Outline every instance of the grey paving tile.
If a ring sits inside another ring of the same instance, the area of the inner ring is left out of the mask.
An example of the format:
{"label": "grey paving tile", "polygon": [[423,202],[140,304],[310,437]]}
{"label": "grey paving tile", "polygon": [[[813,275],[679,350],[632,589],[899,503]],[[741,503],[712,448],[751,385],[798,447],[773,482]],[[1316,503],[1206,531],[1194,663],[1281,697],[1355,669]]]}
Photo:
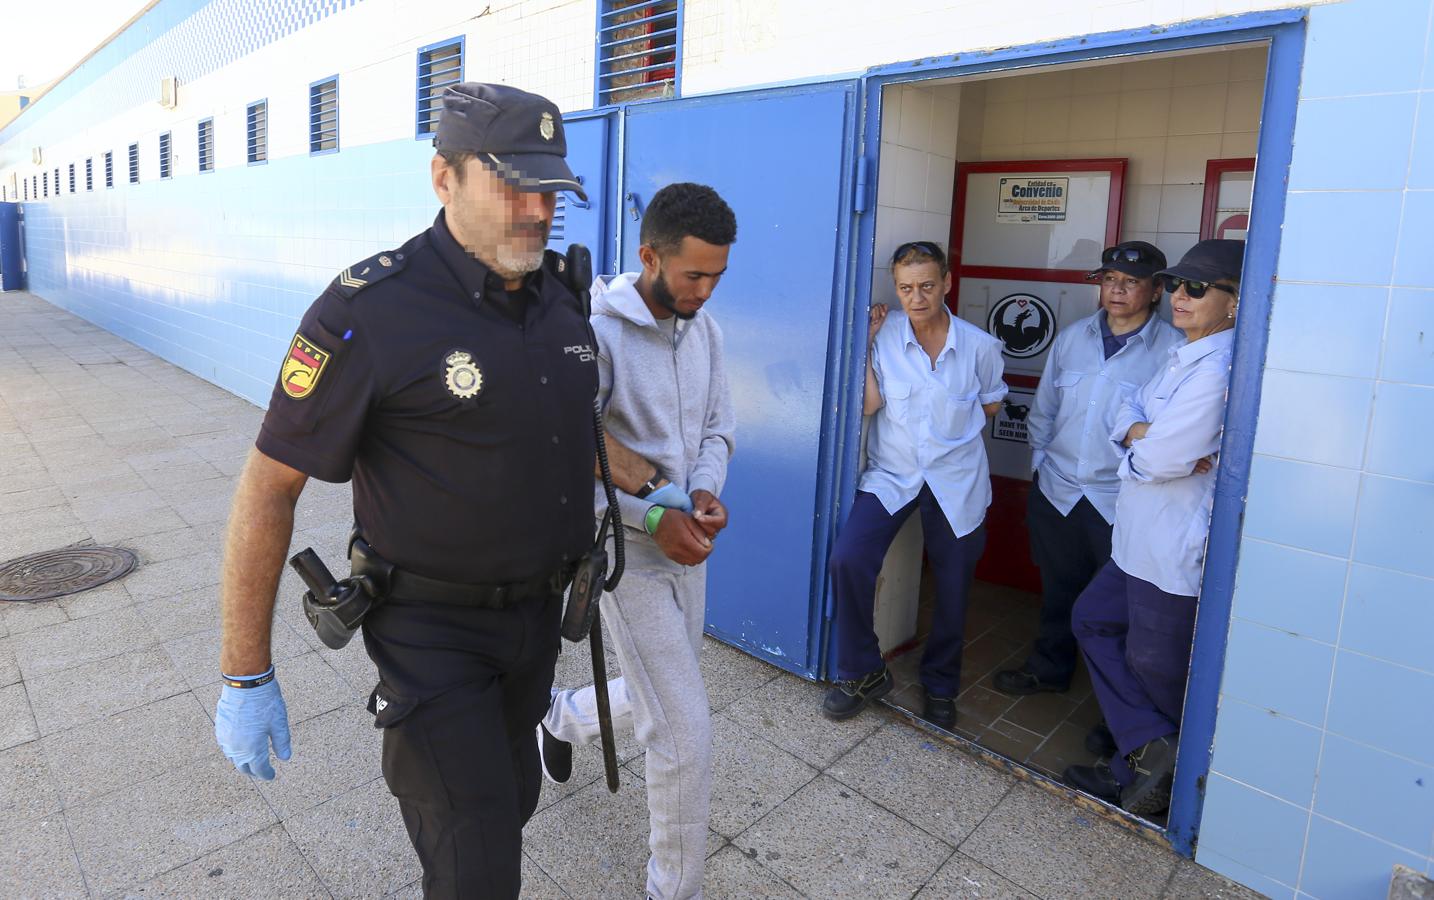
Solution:
{"label": "grey paving tile", "polygon": [[58,507],[68,502],[60,487],[51,484],[26,490],[6,493],[0,493],[0,515],[7,516],[27,511]]}
{"label": "grey paving tile", "polygon": [[1177,862],[1175,872],[1163,895],[1168,900],[1258,900],[1262,895],[1257,892],[1236,883],[1192,861],[1182,859]]}
{"label": "grey paving tile", "polygon": [[26,678],[33,678],[140,649],[153,644],[156,639],[130,606],[112,611],[52,625],[12,637],[12,644],[20,669]]}
{"label": "grey paving tile", "polygon": [[1107,898],[1158,896],[1170,875],[1177,856],[1060,798],[1030,785],[1018,784],[962,845],[959,850],[1038,896]]}
{"label": "grey paving tile", "polygon": [[0,751],[35,740],[38,736],[38,731],[31,709],[25,686],[22,682],[0,689]]}
{"label": "grey paving tile", "polygon": [[397,803],[380,778],[296,816],[285,823],[285,829],[335,897],[371,897],[389,894],[411,883],[421,875],[421,867],[409,841]]}
{"label": "grey paving tile", "polygon": [[121,895],[126,898],[170,898],[176,900],[203,897],[222,897],[228,900],[268,900],[272,898],[325,898],[331,896],[282,826],[274,826],[126,890]]}
{"label": "grey paving tile", "polygon": [[[220,681],[219,661],[222,631],[218,627],[167,641],[161,645],[191,689]],[[310,647],[283,621],[275,621],[273,626],[271,652],[273,661],[281,662],[310,651]]]}
{"label": "grey paving tile", "polygon": [[167,508],[144,514],[122,514],[95,519],[86,523],[86,527],[93,540],[99,543],[128,543],[137,537],[182,528],[188,525],[174,510]]}
{"label": "grey paving tile", "polygon": [[217,586],[220,580],[221,553],[217,549],[210,552],[191,555],[147,564],[138,568],[125,578],[125,585],[131,596],[137,601],[169,597],[182,592],[191,592],[196,599],[207,597],[217,610]]}
{"label": "grey paving tile", "polygon": [[217,752],[177,770],[65,810],[76,850],[91,889],[104,894],[147,880],[274,824],[276,820],[255,787]]}
{"label": "grey paving tile", "polygon": [[275,761],[276,776],[273,782],[256,781],[256,785],[283,821],[381,777],[381,732],[373,727],[373,717],[362,708],[346,707],[303,721],[290,723],[293,752],[290,761]]}
{"label": "grey paving tile", "polygon": [[800,891],[812,897],[845,898],[909,897],[938,870],[953,848],[824,775],[800,790],[796,795],[738,837],[733,844]]}
{"label": "grey paving tile", "polygon": [[889,810],[955,846],[968,835],[1010,790],[1012,778],[974,759],[949,744],[903,723],[891,723],[877,731],[830,767],[828,774]]}
{"label": "grey paving tile", "polygon": [[[9,637],[0,637],[0,687],[6,687],[21,681],[21,674],[15,659]],[[8,633],[7,629],[0,628],[0,633]],[[4,622],[0,622],[1,627]]]}
{"label": "grey paving tile", "polygon": [[[728,838],[733,838],[795,793],[819,774],[817,770],[729,719],[717,715],[713,721],[713,756],[714,764],[710,819],[711,829]],[[645,777],[645,754],[629,763],[629,768]]]}
{"label": "grey paving tile", "polygon": [[98,473],[90,472],[95,477],[81,481],[64,481],[62,490],[68,501],[90,504],[112,496],[128,494],[144,490],[149,486],[123,462],[106,464]]}
{"label": "grey paving tile", "polygon": [[185,692],[189,688],[160,646],[149,647],[32,678],[27,683],[40,735],[48,735]]}
{"label": "grey paving tile", "polygon": [[1024,890],[995,872],[957,851],[917,894],[918,900],[957,900],[1037,900],[1036,895]]}
{"label": "grey paving tile", "polygon": [[[342,707],[364,710],[372,686],[361,691],[350,686],[324,659],[334,652],[326,650],[306,653],[284,660],[282,677],[283,690],[292,723],[297,723]],[[371,725],[373,720],[369,716],[365,724]]]}
{"label": "grey paving tile", "polygon": [[821,701],[828,686],[810,683],[796,676],[783,674],[742,699],[735,701],[721,713],[769,740],[811,765],[824,768],[880,726],[884,720],[882,712],[872,709],[846,721],[836,722],[826,719],[821,712]]}
{"label": "grey paving tile", "polygon": [[[136,611],[160,641],[166,641],[218,627],[221,623],[221,606],[216,582],[212,589],[192,588],[171,596],[146,599],[134,603]],[[178,563],[186,561],[181,559],[172,561]],[[145,590],[154,589],[150,584]]]}
{"label": "grey paving tile", "polygon": [[6,820],[7,827],[0,831],[0,845],[6,849],[0,856],[0,896],[17,900],[64,900],[88,897],[86,887],[64,818],[58,814],[43,819],[17,823]]}
{"label": "grey paving tile", "polygon": [[132,605],[133,600],[124,586],[124,577],[81,592],[56,598],[54,602],[73,620],[111,611]]}
{"label": "grey paving tile", "polygon": [[87,524],[94,521],[123,516],[135,516],[163,510],[169,508],[171,504],[161,495],[149,487],[134,492],[70,501],[70,507],[76,517]]}
{"label": "grey paving tile", "polygon": [[49,815],[60,810],[59,792],[38,742],[31,741],[0,752],[0,822],[14,824]]}
{"label": "grey paving tile", "polygon": [[700,664],[711,707],[714,711],[719,711],[741,697],[747,696],[782,674],[781,670],[709,636],[704,639],[700,660]]}
{"label": "grey paving tile", "polygon": [[535,815],[529,822],[524,833],[525,852],[572,898],[605,898],[643,895],[648,857],[648,819],[645,785],[635,777],[627,779],[617,794],[610,794],[602,782],[595,782]]}
{"label": "grey paving tile", "polygon": [[223,542],[223,526],[218,524],[211,526],[194,527],[185,525],[180,528],[133,537],[125,541],[125,546],[138,556],[142,564],[149,565],[163,561],[207,554],[222,554]]}
{"label": "grey paving tile", "polygon": [[212,724],[192,694],[186,692],[61,732],[48,735],[40,741],[65,805],[73,805],[179,768],[192,761],[218,752],[214,743]]}
{"label": "grey paving tile", "polygon": [[[568,896],[553,879],[548,876],[542,869],[528,854],[524,853],[521,870],[522,884],[519,895],[526,900],[567,900]],[[421,897],[421,892],[415,897]]]}
{"label": "grey paving tile", "polygon": [[160,469],[140,471],[137,476],[151,487],[161,491],[177,489],[195,483],[226,476],[211,464],[203,460],[196,460]]}
{"label": "grey paving tile", "polygon": [[69,617],[58,603],[51,601],[28,602],[20,601],[0,602],[0,619],[4,624],[8,634],[16,635],[69,621]]}
{"label": "grey paving tile", "polygon": [[708,900],[748,900],[755,897],[764,900],[802,900],[802,895],[753,858],[732,844],[724,847],[707,860],[703,896]]}
{"label": "grey paving tile", "polygon": [[[56,519],[52,517],[43,522],[26,525],[7,520],[3,535],[0,535],[0,560],[9,560],[34,553],[65,547],[93,540],[90,530],[79,522],[66,510],[63,516]],[[23,513],[21,517],[29,517],[31,513]]]}

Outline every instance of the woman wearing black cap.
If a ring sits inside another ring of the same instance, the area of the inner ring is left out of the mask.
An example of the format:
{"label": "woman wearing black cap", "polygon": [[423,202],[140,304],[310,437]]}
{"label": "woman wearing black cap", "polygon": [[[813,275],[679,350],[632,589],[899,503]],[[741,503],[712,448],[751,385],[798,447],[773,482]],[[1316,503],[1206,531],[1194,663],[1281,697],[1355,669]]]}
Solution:
{"label": "woman wearing black cap", "polygon": [[1091,674],[1093,687],[1118,749],[1109,763],[1067,772],[1067,779],[1103,788],[1094,792],[1136,814],[1153,815],[1168,808],[1203,559],[1216,478],[1212,467],[1200,463],[1217,453],[1221,441],[1244,241],[1208,240],[1196,244],[1176,266],[1159,272],[1171,294],[1172,321],[1187,339],[1172,350],[1164,368],[1122,406],[1110,436],[1122,455],[1111,559],[1081,595],[1073,611],[1072,627]]}

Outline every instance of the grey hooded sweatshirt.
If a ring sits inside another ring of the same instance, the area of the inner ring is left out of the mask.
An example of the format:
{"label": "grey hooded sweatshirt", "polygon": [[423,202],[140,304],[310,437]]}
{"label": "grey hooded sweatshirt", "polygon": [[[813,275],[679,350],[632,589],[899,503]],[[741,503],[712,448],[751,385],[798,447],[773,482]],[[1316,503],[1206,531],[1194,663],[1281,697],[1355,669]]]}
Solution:
{"label": "grey hooded sweatshirt", "polygon": [[[724,368],[722,332],[713,318],[702,309],[692,320],[655,319],[635,288],[638,273],[625,273],[610,278],[598,277],[593,286],[592,324],[597,343],[600,395],[606,433],[655,465],[659,472],[686,493],[704,489],[720,497],[734,445],[735,417]],[[618,505],[629,540],[650,541],[642,522],[652,503],[618,490]],[[598,517],[608,508],[601,481],[595,484],[595,506]]]}

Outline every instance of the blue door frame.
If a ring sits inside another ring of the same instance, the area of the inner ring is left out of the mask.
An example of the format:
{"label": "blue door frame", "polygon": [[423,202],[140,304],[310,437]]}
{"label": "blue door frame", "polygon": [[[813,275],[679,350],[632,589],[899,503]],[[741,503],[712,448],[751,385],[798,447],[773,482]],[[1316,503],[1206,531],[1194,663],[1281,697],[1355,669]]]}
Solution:
{"label": "blue door frame", "polygon": [[[878,169],[882,90],[886,85],[1092,60],[1115,60],[1151,53],[1252,42],[1268,42],[1269,53],[1239,319],[1218,479],[1197,620],[1171,807],[1165,834],[1174,849],[1186,856],[1193,855],[1202,810],[1204,785],[1209,769],[1232,603],[1242,519],[1249,478],[1284,210],[1303,57],[1306,10],[1301,8],[1253,13],[1186,23],[1085,36],[1020,47],[961,54],[874,68],[861,80],[866,103],[862,155],[857,167],[857,188],[874,198],[876,186],[863,176]],[[857,479],[860,406],[847,400],[859,396],[865,352],[859,341],[851,340],[843,347],[845,384],[832,386],[841,395],[837,467],[832,476],[840,510],[850,508]],[[853,310],[865,310],[870,302],[876,216],[858,215],[852,277]],[[831,598],[829,589],[824,607],[829,631]],[[858,198],[857,209],[869,205]]]}

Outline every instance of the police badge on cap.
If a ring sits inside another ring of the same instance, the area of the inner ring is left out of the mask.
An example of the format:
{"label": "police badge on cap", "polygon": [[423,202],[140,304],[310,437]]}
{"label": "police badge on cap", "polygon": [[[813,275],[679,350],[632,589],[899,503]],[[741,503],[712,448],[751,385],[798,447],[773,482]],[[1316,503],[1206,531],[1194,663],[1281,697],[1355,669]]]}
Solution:
{"label": "police badge on cap", "polygon": [[481,162],[517,190],[530,192],[569,191],[586,200],[586,192],[565,161],[566,143],[561,114],[555,104],[543,97],[507,85],[467,82],[452,86],[445,91],[434,143],[437,150],[474,153]]}

